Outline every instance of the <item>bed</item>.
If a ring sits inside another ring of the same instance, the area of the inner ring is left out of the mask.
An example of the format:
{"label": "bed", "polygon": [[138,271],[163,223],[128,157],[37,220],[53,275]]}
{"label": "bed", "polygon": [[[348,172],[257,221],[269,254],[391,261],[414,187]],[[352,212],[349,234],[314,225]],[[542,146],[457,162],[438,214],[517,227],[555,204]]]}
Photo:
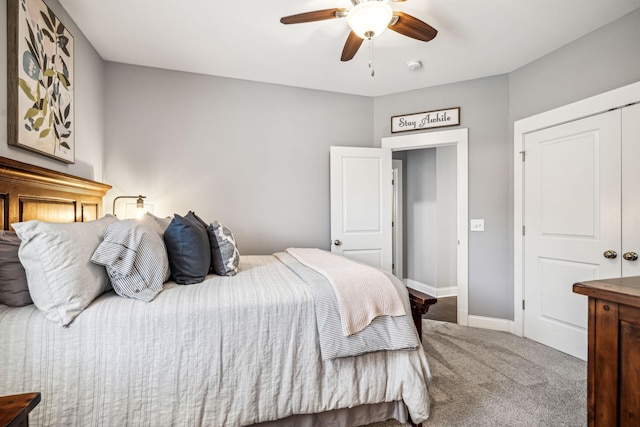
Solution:
{"label": "bed", "polygon": [[[242,256],[235,276],[208,275],[203,282],[186,286],[168,280],[151,303],[118,296],[113,291],[101,292],[65,328],[48,318],[33,304],[14,308],[0,303],[0,395],[40,392],[43,400],[30,415],[31,425],[266,426],[357,426],[391,419],[420,424],[429,417],[429,366],[415,328],[411,326],[411,338],[417,343],[415,347],[375,350],[368,348],[377,338],[368,336],[352,345],[351,356],[323,341],[317,315],[327,304],[318,302],[318,289],[308,284],[320,276],[284,252],[266,256]],[[11,224],[33,220],[60,223],[86,222],[91,224],[102,221],[102,198],[111,186],[0,157],[0,199],[3,230],[11,230]],[[411,309],[408,293],[402,282],[392,279],[408,319],[411,324]]]}

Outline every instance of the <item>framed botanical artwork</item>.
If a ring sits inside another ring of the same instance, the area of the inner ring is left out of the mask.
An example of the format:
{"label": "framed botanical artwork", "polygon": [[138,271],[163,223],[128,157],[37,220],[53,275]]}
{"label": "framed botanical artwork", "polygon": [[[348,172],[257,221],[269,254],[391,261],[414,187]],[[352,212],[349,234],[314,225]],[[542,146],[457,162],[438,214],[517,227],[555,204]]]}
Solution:
{"label": "framed botanical artwork", "polygon": [[74,44],[72,35],[43,0],[8,0],[7,18],[8,24],[8,73],[8,144],[27,149],[67,163],[75,163],[74,110],[74,83],[73,59]]}

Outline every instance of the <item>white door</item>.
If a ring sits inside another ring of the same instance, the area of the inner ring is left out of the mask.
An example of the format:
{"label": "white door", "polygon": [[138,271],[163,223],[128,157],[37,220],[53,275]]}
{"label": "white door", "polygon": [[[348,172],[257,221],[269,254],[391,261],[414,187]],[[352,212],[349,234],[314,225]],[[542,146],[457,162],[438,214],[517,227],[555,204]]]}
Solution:
{"label": "white door", "polygon": [[640,276],[640,259],[636,259],[635,256],[640,257],[640,131],[640,103],[622,109],[622,195],[623,200],[622,221],[622,277],[635,276]]}
{"label": "white door", "polygon": [[331,233],[331,244],[332,252],[339,253],[385,270],[392,272],[392,173],[391,150],[379,148],[341,147],[332,146],[330,150]]}
{"label": "white door", "polygon": [[524,243],[524,336],[585,360],[587,355],[587,297],[571,292],[574,282],[621,276],[621,254],[605,253],[609,251],[619,252],[621,245],[621,176],[620,109],[528,134],[525,138],[524,219],[525,228]]}

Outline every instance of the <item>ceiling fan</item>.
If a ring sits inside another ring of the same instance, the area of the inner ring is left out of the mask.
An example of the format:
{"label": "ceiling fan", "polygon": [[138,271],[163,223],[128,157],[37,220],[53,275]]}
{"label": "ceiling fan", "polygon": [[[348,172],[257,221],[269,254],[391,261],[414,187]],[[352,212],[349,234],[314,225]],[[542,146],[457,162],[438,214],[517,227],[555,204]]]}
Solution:
{"label": "ceiling fan", "polygon": [[378,36],[387,28],[408,37],[427,42],[433,39],[437,34],[437,30],[424,22],[408,14],[392,10],[389,2],[402,2],[406,0],[351,0],[354,7],[349,10],[342,8],[324,9],[287,16],[280,19],[281,24],[297,24],[346,17],[351,30],[348,36],[341,55],[341,61],[349,61],[355,56],[364,39],[372,39]]}

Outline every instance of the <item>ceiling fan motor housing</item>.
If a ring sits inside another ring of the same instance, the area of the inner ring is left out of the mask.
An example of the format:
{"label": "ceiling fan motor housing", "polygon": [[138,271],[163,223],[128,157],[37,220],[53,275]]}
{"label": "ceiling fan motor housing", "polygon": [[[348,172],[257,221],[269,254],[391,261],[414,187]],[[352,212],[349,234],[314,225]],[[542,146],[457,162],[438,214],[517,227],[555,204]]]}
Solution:
{"label": "ceiling fan motor housing", "polygon": [[352,30],[360,37],[364,39],[371,39],[376,37],[381,34],[390,22],[393,16],[393,10],[386,0],[351,0],[355,5],[347,17],[348,23]]}
{"label": "ceiling fan motor housing", "polygon": [[357,6],[359,4],[366,3],[377,2],[388,3],[388,0],[351,0],[351,3],[355,6]]}

